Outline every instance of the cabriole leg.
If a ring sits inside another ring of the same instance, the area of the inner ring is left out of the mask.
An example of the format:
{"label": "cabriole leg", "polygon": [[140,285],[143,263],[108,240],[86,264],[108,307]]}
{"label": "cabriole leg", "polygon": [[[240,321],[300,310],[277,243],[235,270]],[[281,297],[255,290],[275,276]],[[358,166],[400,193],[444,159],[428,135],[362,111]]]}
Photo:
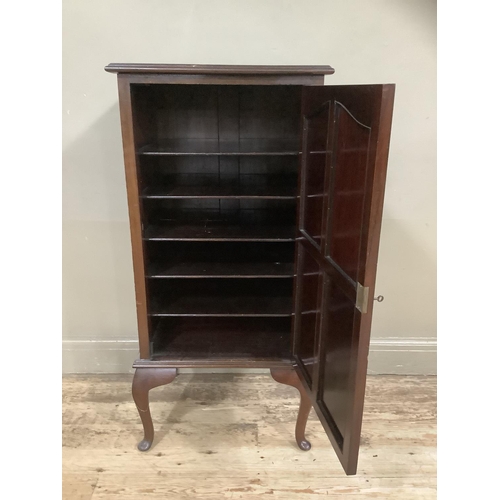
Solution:
{"label": "cabriole leg", "polygon": [[295,433],[296,441],[300,449],[304,451],[310,450],[311,444],[305,437],[305,429],[307,421],[312,405],[310,399],[299,378],[295,370],[283,369],[271,369],[271,375],[276,382],[295,387],[300,393],[300,404]]}
{"label": "cabriole leg", "polygon": [[150,449],[154,438],[154,429],[149,406],[149,391],[154,388],[160,386],[165,385],[171,382],[175,379],[177,372],[176,368],[154,368],[146,367],[144,368],[136,368],[132,386],[132,394],[142,422],[144,430],[144,438],[138,445],[139,451],[146,451]]}

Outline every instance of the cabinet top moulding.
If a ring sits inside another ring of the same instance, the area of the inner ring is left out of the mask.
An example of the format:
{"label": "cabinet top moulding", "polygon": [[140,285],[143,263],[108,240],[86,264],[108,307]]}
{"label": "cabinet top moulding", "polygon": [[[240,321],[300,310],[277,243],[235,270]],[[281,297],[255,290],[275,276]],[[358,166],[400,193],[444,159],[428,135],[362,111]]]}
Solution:
{"label": "cabinet top moulding", "polygon": [[331,66],[272,66],[256,65],[252,66],[236,65],[197,65],[163,64],[112,63],[105,67],[106,71],[118,74],[118,78],[124,79],[130,84],[189,84],[224,85],[324,85],[324,75],[335,73]]}
{"label": "cabinet top moulding", "polygon": [[212,74],[235,75],[322,75],[333,74],[335,70],[330,65],[307,65],[303,66],[297,65],[280,66],[270,65],[207,65],[161,64],[114,63],[109,63],[105,68],[106,72],[117,73],[127,73],[131,74],[138,73],[171,74]]}

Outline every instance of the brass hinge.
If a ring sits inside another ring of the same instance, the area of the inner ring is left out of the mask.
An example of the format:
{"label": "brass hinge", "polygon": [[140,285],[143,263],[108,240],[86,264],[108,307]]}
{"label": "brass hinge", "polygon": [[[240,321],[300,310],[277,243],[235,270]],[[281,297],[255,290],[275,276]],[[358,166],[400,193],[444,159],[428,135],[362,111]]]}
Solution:
{"label": "brass hinge", "polygon": [[356,308],[362,313],[366,313],[368,308],[369,291],[369,287],[365,287],[359,283],[357,283],[356,298]]}

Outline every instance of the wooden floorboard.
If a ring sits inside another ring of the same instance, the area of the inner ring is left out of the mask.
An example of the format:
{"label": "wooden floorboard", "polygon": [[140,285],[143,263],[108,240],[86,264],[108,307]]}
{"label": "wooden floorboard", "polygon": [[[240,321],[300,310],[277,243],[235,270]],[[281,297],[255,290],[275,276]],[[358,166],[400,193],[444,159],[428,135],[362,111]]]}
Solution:
{"label": "wooden floorboard", "polygon": [[292,500],[325,497],[336,499],[436,499],[436,379],[432,377],[372,376],[368,380],[358,475],[346,477],[316,415],[311,413],[306,434],[313,446],[309,453],[298,450],[293,438],[299,398],[295,389],[276,383],[267,375],[221,374],[181,374],[172,384],[150,391],[151,409],[156,430],[155,443],[148,453],[140,453],[135,446],[142,436],[142,428],[131,394],[131,375],[64,376],[63,382],[63,500],[140,499],[252,499],[257,497]]}

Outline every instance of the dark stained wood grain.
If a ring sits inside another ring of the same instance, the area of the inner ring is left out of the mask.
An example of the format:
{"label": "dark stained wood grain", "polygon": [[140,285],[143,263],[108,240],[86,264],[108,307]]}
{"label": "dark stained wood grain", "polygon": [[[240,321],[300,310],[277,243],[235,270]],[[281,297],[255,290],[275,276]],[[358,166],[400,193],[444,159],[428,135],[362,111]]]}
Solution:
{"label": "dark stained wood grain", "polygon": [[131,83],[135,84],[158,85],[172,85],[176,84],[187,85],[217,85],[223,87],[227,87],[244,85],[261,86],[290,86],[309,85],[314,86],[323,85],[324,81],[324,75],[290,75],[286,74],[280,75],[249,75],[240,74],[236,75],[228,74],[159,74],[155,73],[147,74],[140,74],[128,73],[127,75]]}
{"label": "dark stained wood grain", "polygon": [[300,396],[300,406],[296,424],[295,435],[296,441],[300,449],[304,451],[307,451],[311,449],[311,444],[305,437],[305,429],[310,411],[312,407],[311,401],[307,392],[299,379],[296,371],[290,369],[286,370],[280,369],[271,369],[271,375],[277,382],[294,387],[299,390]]}
{"label": "dark stained wood grain", "polygon": [[318,263],[299,243],[298,248],[299,255],[297,256],[298,262],[297,268],[295,305],[293,349],[295,360],[301,368],[308,386],[312,389],[314,372],[317,362],[317,343],[319,328],[319,323],[321,319],[321,302],[322,296],[321,292],[322,274]]}
{"label": "dark stained wood grain", "polygon": [[[214,368],[221,369],[228,368],[244,369],[248,368],[255,369],[288,368],[293,366],[292,356],[280,358],[271,358],[267,356],[261,357],[249,357],[248,354],[244,356],[238,355],[239,353],[233,350],[233,354],[228,356],[215,359],[210,357],[196,358],[176,357],[171,355],[167,352],[167,356],[156,359],[148,359],[144,360],[138,359],[133,363],[133,368],[143,367],[172,368],[193,368],[208,369]],[[287,352],[290,353],[290,348],[289,339],[287,339]]]}
{"label": "dark stained wood grain", "polygon": [[149,403],[149,391],[156,387],[170,383],[175,379],[178,371],[174,368],[162,368],[158,369],[148,368],[136,368],[132,386],[132,394],[144,428],[144,436],[142,441],[138,445],[139,451],[148,451],[151,447],[154,437],[154,428],[150,412]]}
{"label": "dark stained wood grain", "polygon": [[292,184],[283,183],[282,185],[241,185],[233,184],[211,185],[189,186],[178,185],[166,186],[155,186],[146,188],[141,195],[142,198],[185,199],[194,198],[198,199],[202,198],[217,199],[284,199],[293,200],[297,198],[296,187]]}
{"label": "dark stained wood grain", "polygon": [[314,66],[286,65],[277,66],[267,65],[199,65],[195,64],[191,65],[177,64],[156,64],[146,63],[142,64],[132,63],[110,63],[105,68],[106,71],[114,73],[136,73],[140,74],[151,73],[179,74],[236,75],[318,75],[334,74],[334,70],[331,66],[325,65]]}
{"label": "dark stained wood grain", "polygon": [[201,85],[199,86],[214,85],[230,88],[234,86],[248,85],[255,86],[292,86],[309,85],[314,86],[323,85],[324,81],[324,75],[290,75],[286,74],[268,75],[262,75],[240,74],[236,75],[228,74],[178,74],[138,73],[126,73],[131,83],[135,84],[154,85]]}
{"label": "dark stained wood grain", "polygon": [[250,279],[267,278],[293,278],[293,263],[269,262],[208,262],[198,261],[196,262],[172,262],[154,263],[149,266],[146,277],[155,279],[180,278],[246,278]]}
{"label": "dark stained wood grain", "polygon": [[[330,103],[322,104],[318,109],[314,108],[312,113],[303,116],[303,134],[304,142],[302,146],[303,154],[301,160],[301,187],[300,198],[299,227],[301,234],[310,240],[318,249],[322,248],[324,241],[324,235],[322,228],[324,201],[327,195],[327,171],[326,166],[330,156],[326,153],[327,146],[328,124],[330,112]],[[320,154],[313,154],[317,150],[326,152]]]}
{"label": "dark stained wood grain", "polygon": [[295,230],[294,226],[273,226],[229,225],[219,224],[207,222],[206,224],[172,224],[156,225],[146,228],[144,235],[145,240],[170,241],[204,241],[208,240],[215,241],[266,241],[270,242],[289,241],[293,241]]}
{"label": "dark stained wood grain", "polygon": [[289,346],[290,318],[271,318],[203,317],[178,317],[174,318],[162,318],[157,322],[152,341],[152,360],[170,361],[181,360],[185,362],[205,361],[220,362],[235,360],[242,362],[256,362],[260,361],[277,362],[290,361],[291,357]]}
{"label": "dark stained wood grain", "polygon": [[[148,403],[148,390],[174,380],[177,368],[237,367],[271,368],[274,380],[297,388],[302,396],[295,436],[301,450],[311,448],[303,433],[312,402],[347,474],[355,474],[359,447],[374,289],[394,91],[394,85],[322,87],[325,75],[334,73],[330,66],[232,66],[140,64],[109,64],[105,71],[117,73],[130,221],[141,359],[136,361],[133,393],[146,434],[138,449],[148,450],[154,434]],[[355,307],[357,283],[369,288],[368,312],[362,313]]]}
{"label": "dark stained wood grain", "polygon": [[292,313],[292,298],[284,296],[279,297],[257,296],[227,296],[220,294],[210,296],[194,293],[181,295],[174,298],[166,299],[152,298],[149,315],[154,316],[185,316],[192,317],[196,316],[209,317],[289,317]]}
{"label": "dark stained wood grain", "polygon": [[356,461],[350,465],[352,471],[356,471],[358,454],[360,445],[362,418],[363,412],[370,337],[378,256],[387,170],[395,91],[395,85],[384,85],[379,88],[373,108],[374,119],[371,124],[372,129],[370,140],[367,179],[370,185],[365,201],[365,231],[363,231],[360,247],[362,256],[361,260],[362,264],[358,280],[370,288],[367,313],[362,315],[359,319],[359,343],[356,362],[357,369],[351,383],[353,388],[351,432],[347,446],[350,454],[356,455]]}
{"label": "dark stained wood grain", "polygon": [[225,154],[232,155],[251,154],[297,154],[299,150],[299,136],[300,86],[264,86],[242,85],[223,87],[219,85],[182,85],[174,84],[164,85],[132,84],[134,98],[145,117],[142,125],[149,130],[143,137],[150,139],[139,145],[139,153],[148,155],[203,154],[214,155]]}
{"label": "dark stained wood grain", "polygon": [[[300,378],[311,395],[316,410],[347,474],[356,474],[359,447],[376,268],[376,257],[378,246],[394,92],[394,85],[374,85],[370,86],[336,86],[314,89],[305,87],[303,105],[305,131],[302,163],[300,209],[301,220],[298,244],[300,251],[316,262],[316,267],[322,277],[319,321],[314,322],[314,334],[309,335],[306,361],[300,349],[300,339],[304,334],[299,322],[300,316],[296,314],[294,353]],[[315,136],[323,129],[327,142],[327,151],[323,171],[307,150],[316,141]],[[314,210],[307,211],[307,178],[321,176],[324,182],[314,191],[322,195],[320,205]],[[368,288],[368,311],[362,313],[356,306],[356,291],[358,283]],[[310,296],[300,269],[297,273],[297,308],[304,301],[303,296]],[[311,116],[319,116],[320,110],[327,110],[327,118],[315,128],[307,127]],[[308,139],[308,130],[314,135]]]}
{"label": "dark stained wood grain", "polygon": [[185,156],[189,155],[226,156],[251,156],[256,155],[269,156],[298,155],[299,153],[297,141],[275,140],[270,140],[266,137],[259,139],[243,139],[232,141],[222,141],[218,139],[176,139],[164,140],[158,144],[149,144],[142,147],[138,152],[140,155],[150,155],[173,156],[178,155]]}
{"label": "dark stained wood grain", "polygon": [[203,273],[210,272],[215,267],[222,272],[224,266],[235,269],[243,275],[251,275],[254,271],[266,269],[270,266],[282,275],[280,270],[292,264],[294,260],[294,249],[293,241],[272,243],[268,242],[215,242],[209,241],[192,243],[186,242],[153,241],[147,243],[149,260],[148,274],[152,273],[151,269],[155,269],[159,272],[174,268],[185,268],[200,269],[200,266],[208,266]]}
{"label": "dark stained wood grain", "polygon": [[145,281],[145,257],[142,236],[142,213],[139,195],[140,178],[136,161],[135,146],[135,136],[138,132],[134,126],[130,85],[126,76],[118,75],[118,82],[119,100],[122,134],[129,216],[131,236],[137,313],[139,337],[140,358],[149,358],[149,327],[147,299]]}
{"label": "dark stained wood grain", "polygon": [[231,277],[214,279],[200,278],[186,279],[182,278],[166,280],[148,280],[148,290],[150,301],[149,313],[151,316],[184,317],[290,317],[292,313],[291,288],[292,283],[291,279],[274,278],[248,279]]}

